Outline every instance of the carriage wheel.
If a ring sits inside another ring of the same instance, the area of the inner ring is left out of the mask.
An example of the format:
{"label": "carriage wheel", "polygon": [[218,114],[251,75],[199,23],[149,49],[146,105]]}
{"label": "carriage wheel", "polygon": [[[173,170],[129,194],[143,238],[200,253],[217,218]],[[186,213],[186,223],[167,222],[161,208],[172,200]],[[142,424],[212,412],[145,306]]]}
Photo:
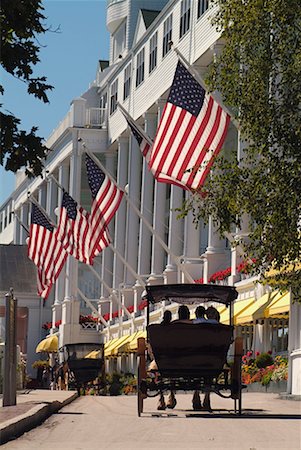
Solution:
{"label": "carriage wheel", "polygon": [[141,375],[140,361],[140,357],[139,358],[138,363],[138,367],[137,386],[137,401],[138,413],[138,417],[140,417],[142,412],[143,412],[143,404],[144,396],[142,392],[141,391],[141,384],[142,380]]}

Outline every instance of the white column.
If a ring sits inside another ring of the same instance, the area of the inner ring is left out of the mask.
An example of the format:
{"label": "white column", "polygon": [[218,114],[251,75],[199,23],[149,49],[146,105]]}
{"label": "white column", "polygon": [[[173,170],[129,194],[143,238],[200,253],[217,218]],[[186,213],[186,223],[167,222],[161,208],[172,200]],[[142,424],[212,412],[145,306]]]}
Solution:
{"label": "white column", "polygon": [[[141,153],[135,138],[131,135],[130,140],[129,168],[128,170],[128,194],[131,200],[135,203],[138,208],[140,208],[140,194],[141,172]],[[128,206],[127,211],[127,224],[125,250],[126,260],[132,268],[137,272],[138,252],[139,228],[139,218],[132,208]],[[126,285],[131,286],[134,284],[135,280],[132,274],[128,269],[124,269],[126,273],[125,280]]]}
{"label": "white column", "polygon": [[39,187],[38,192],[38,201],[41,206],[45,209],[46,209],[46,196],[47,198],[46,191],[46,183],[44,183]]}
{"label": "white column", "polygon": [[[194,279],[200,279],[202,272],[202,261],[200,255],[200,226],[198,223],[197,228],[193,220],[193,215],[191,210],[185,218],[184,231],[184,263],[186,269]],[[191,195],[189,192],[184,193],[187,199]],[[182,280],[186,282],[186,280],[182,275]]]}
{"label": "white column", "polygon": [[[28,214],[29,212],[28,203],[24,203],[21,207],[20,219],[23,224],[27,227],[28,227]],[[24,244],[26,243],[26,239],[28,236],[28,234],[23,227],[20,227],[20,244]]]}
{"label": "white column", "polygon": [[208,227],[208,246],[205,253],[206,259],[206,263],[204,269],[204,283],[211,275],[219,270],[227,269],[227,255],[225,251],[225,239],[220,239],[217,229],[213,222],[212,217],[210,217]]}
{"label": "white column", "polygon": [[[55,298],[54,303],[52,306],[52,327],[54,332],[56,322],[62,319],[62,303],[64,299],[65,295],[66,270],[66,263],[62,269],[58,279],[57,280],[55,286]],[[66,160],[59,168],[58,175],[58,181],[67,191],[69,186],[69,165]],[[62,189],[58,189],[57,194],[57,205],[59,209],[62,201],[63,193]]]}
{"label": "white column", "polygon": [[[78,261],[75,259],[69,256],[66,263],[65,299],[62,303],[62,324],[60,327],[60,340],[59,345],[62,346],[68,343],[70,344],[76,335],[76,330],[80,330],[79,319],[80,303],[78,299],[78,295],[77,291],[78,285]],[[72,146],[73,144],[73,151],[70,158],[70,169],[69,192],[74,199],[80,203],[81,175],[81,156],[79,151],[78,134],[76,130],[73,135]]]}
{"label": "white column", "polygon": [[[126,227],[126,201],[123,199],[116,213],[115,220],[115,242],[114,242],[116,250],[124,257],[125,251]],[[118,143],[118,153],[117,176],[117,181],[119,186],[123,188],[126,186],[128,178],[127,176],[128,168],[128,161],[129,143],[128,138],[119,138]],[[118,289],[120,283],[124,282],[124,267],[122,262],[118,256],[114,254],[113,284],[114,288]]]}
{"label": "white column", "polygon": [[[144,218],[151,224],[153,215],[153,204],[154,178],[148,167],[147,159],[143,157],[142,185],[141,196],[141,212]],[[138,274],[150,274],[151,258],[151,242],[152,236],[150,231],[142,220],[140,220],[139,246],[138,259]],[[151,137],[155,135],[157,120],[157,116],[152,113],[144,113],[145,123],[145,132]]]}
{"label": "white column", "polygon": [[289,340],[288,344],[289,366],[289,372],[287,392],[292,395],[300,398],[301,394],[301,304],[297,300],[293,302],[293,297],[291,293],[290,305],[289,322]]}
{"label": "white column", "polygon": [[[171,186],[170,201],[169,224],[168,237],[168,246],[173,254],[180,257],[183,253],[184,233],[184,219],[177,219],[178,212],[174,210],[182,206],[183,200],[183,190],[179,187],[173,185]],[[168,255],[166,268],[164,272],[165,278],[165,283],[175,283],[179,281],[177,276],[178,272],[177,267],[172,259],[170,255]]]}
{"label": "white column", "polygon": [[15,210],[14,213],[15,213],[13,218],[14,222],[14,234],[13,243],[17,245],[21,243],[20,238],[20,224],[16,216],[20,217],[20,210]]}
{"label": "white column", "polygon": [[[112,287],[112,283],[113,261],[113,251],[109,248],[107,248],[102,251],[102,278],[108,286]],[[114,155],[108,154],[106,157],[106,168],[115,179],[114,168]],[[109,225],[109,234],[114,236],[114,218]],[[107,290],[103,284],[102,289],[102,295],[107,298],[110,294]]]}
{"label": "white column", "polygon": [[57,206],[58,189],[56,184],[55,183],[52,179],[48,179],[50,180],[47,180],[46,191],[46,210],[50,218],[51,218],[55,223],[57,218],[55,213],[55,209]]}
{"label": "white column", "polygon": [[[154,193],[154,206],[153,223],[153,227],[161,239],[165,240],[165,223],[166,201],[166,197],[167,185],[164,183],[159,183],[155,180]],[[152,255],[151,276],[149,280],[151,282],[156,280],[156,275],[162,276],[165,266],[164,262],[165,258],[165,252],[162,247],[153,236],[152,243]],[[164,101],[158,101],[158,124],[161,117],[165,103]]]}

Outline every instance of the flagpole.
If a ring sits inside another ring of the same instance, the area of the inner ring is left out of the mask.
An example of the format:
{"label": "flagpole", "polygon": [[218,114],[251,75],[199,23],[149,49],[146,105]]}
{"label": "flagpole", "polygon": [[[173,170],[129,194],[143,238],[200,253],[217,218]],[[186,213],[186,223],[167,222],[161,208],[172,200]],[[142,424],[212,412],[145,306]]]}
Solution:
{"label": "flagpole", "polygon": [[[172,253],[166,244],[149,223],[129,197],[127,193],[125,193],[125,197],[128,202],[133,209],[146,226],[151,232],[158,241],[162,247],[171,257],[175,262],[177,266],[184,274],[187,278],[189,282],[194,283],[194,280],[188,272],[187,272],[185,267],[181,267],[181,263],[179,262],[180,258]],[[123,190],[111,176],[98,159],[94,156],[92,152],[86,148],[85,144],[83,143],[83,147],[85,150],[93,160],[101,169],[106,175],[110,177],[116,186],[121,190]]]}
{"label": "flagpole", "polygon": [[124,115],[133,125],[139,132],[148,143],[151,147],[153,144],[153,140],[148,136],[140,125],[135,122],[135,121],[130,115],[123,107],[119,102],[117,102],[117,106],[121,111]]}
{"label": "flagpole", "polygon": [[94,268],[94,267],[90,265],[90,268],[101,284],[102,283],[105,287],[115,299],[118,304],[124,311],[128,317],[129,319],[133,319],[133,318],[126,307],[125,307],[116,295],[114,291],[101,277]]}
{"label": "flagpole", "polygon": [[30,233],[30,231],[29,230],[21,220],[18,216],[16,212],[13,211],[13,213],[20,225],[29,235]]}
{"label": "flagpole", "polygon": [[84,294],[80,289],[81,288],[77,287],[77,290],[80,295],[84,300],[85,302],[91,309],[99,318],[102,323],[105,327],[109,328],[108,323],[99,313],[92,303]]}
{"label": "flagpole", "polygon": [[[202,77],[189,62],[183,55],[178,48],[177,48],[172,45],[172,49],[174,50],[178,57],[180,61],[184,64],[186,68],[195,78],[203,88],[206,92],[208,92],[208,88],[203,78]],[[215,101],[215,102],[219,104],[222,109],[230,116],[232,122],[239,131],[240,127],[239,123],[232,112],[224,105],[221,99],[217,98],[217,96],[212,92],[210,94]]]}

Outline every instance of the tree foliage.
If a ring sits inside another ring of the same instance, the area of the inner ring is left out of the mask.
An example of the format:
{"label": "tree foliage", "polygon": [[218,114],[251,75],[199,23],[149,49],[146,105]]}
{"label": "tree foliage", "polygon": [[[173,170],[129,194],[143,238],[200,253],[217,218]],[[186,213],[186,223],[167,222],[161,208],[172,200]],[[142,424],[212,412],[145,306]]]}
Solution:
{"label": "tree foliage", "polygon": [[[291,282],[295,289],[300,288],[301,271],[296,270],[295,264],[301,261],[301,210],[300,206],[301,192],[301,49],[301,0],[216,0],[218,11],[214,21],[218,29],[223,30],[224,48],[211,66],[207,80],[211,89],[220,91],[226,104],[231,107],[240,125],[240,134],[245,143],[243,152],[237,157],[237,149],[233,149],[232,158],[218,157],[211,175],[204,187],[205,195],[195,194],[183,207],[183,215],[193,208],[196,222],[201,217],[207,219],[211,215],[219,227],[221,234],[242,226],[242,218],[248,216],[249,237],[242,243],[248,256],[255,259],[254,272],[264,274],[272,267],[282,271],[277,284]],[[288,267],[295,269],[286,271]]]}
{"label": "tree foliage", "polygon": [[[46,103],[48,102],[47,91],[54,88],[47,83],[46,77],[35,77],[33,68],[39,61],[40,45],[38,41],[38,36],[43,34],[48,30],[44,23],[46,18],[43,14],[44,9],[41,0],[2,0],[0,8],[1,32],[1,66],[7,73],[25,83],[28,93]],[[20,119],[2,108],[1,115],[1,135],[0,139],[1,149],[0,163],[8,170],[15,172],[22,166],[26,166],[27,175],[40,174],[43,166],[42,161],[48,151],[42,142],[42,138],[36,135],[37,127],[33,126],[29,133],[19,129]],[[4,89],[0,85],[0,90],[3,95]]]}

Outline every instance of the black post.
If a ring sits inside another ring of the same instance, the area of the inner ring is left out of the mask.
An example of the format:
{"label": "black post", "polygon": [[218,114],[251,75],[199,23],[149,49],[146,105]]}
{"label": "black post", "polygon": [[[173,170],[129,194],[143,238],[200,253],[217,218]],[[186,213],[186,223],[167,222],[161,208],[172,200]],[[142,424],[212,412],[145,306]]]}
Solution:
{"label": "black post", "polygon": [[4,366],[3,401],[3,407],[16,405],[16,372],[17,368],[16,341],[16,333],[17,301],[14,297],[12,287],[9,292],[5,296],[6,300],[5,307],[6,305],[5,318],[5,343]]}

